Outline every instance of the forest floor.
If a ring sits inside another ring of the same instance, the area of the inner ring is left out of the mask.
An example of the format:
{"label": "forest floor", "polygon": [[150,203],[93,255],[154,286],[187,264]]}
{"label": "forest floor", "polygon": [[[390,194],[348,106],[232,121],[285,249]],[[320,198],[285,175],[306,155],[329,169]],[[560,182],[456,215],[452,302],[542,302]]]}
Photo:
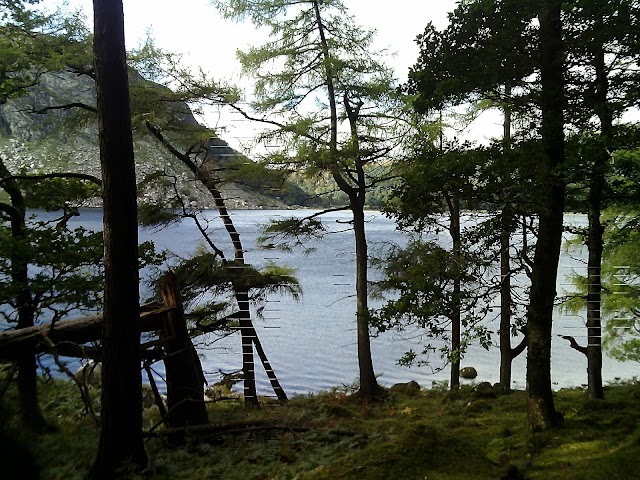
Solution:
{"label": "forest floor", "polygon": [[[175,480],[225,479],[389,479],[470,480],[474,479],[587,480],[640,479],[640,383],[635,381],[606,386],[606,400],[588,400],[584,389],[565,389],[555,393],[556,408],[565,415],[562,425],[545,432],[532,432],[528,425],[525,392],[518,391],[493,397],[478,398],[478,390],[469,385],[454,393],[439,389],[391,395],[384,402],[364,403],[344,389],[310,396],[294,397],[282,407],[265,399],[262,409],[245,410],[238,399],[216,402],[209,405],[211,424],[225,430],[187,438],[183,444],[172,445],[160,436],[147,438],[147,447],[153,465],[143,478]],[[28,479],[26,465],[37,465],[41,479],[82,479],[90,466],[97,447],[98,433],[91,416],[86,413],[74,385],[50,380],[41,387],[41,401],[45,415],[55,427],[55,431],[41,435],[27,434],[16,425],[15,393],[11,386],[0,403],[0,476],[4,479]],[[145,411],[145,428],[150,429],[160,420],[156,406]]]}

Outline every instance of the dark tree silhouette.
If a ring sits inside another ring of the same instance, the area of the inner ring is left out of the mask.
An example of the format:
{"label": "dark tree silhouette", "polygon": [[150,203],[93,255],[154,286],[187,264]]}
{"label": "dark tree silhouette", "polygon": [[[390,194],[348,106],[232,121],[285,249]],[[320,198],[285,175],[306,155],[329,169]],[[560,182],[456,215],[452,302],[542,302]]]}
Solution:
{"label": "dark tree silhouette", "polygon": [[148,464],[142,436],[142,413],[139,332],[137,328],[139,295],[136,183],[124,34],[123,8],[121,0],[94,0],[94,61],[96,81],[103,191],[105,264],[105,287],[103,341],[103,363],[101,433],[97,456],[89,476],[93,478],[113,478],[128,468],[141,469]]}
{"label": "dark tree silhouette", "polygon": [[556,423],[558,416],[554,406],[551,384],[551,341],[554,300],[556,296],[556,281],[563,229],[563,215],[565,199],[565,185],[558,173],[558,167],[562,165],[564,158],[564,95],[562,25],[560,15],[562,2],[558,0],[545,0],[541,6],[539,17],[540,25],[541,93],[542,120],[541,131],[544,151],[542,177],[540,183],[542,192],[539,216],[539,231],[534,258],[527,328],[527,374],[529,415],[533,428],[546,428]]}

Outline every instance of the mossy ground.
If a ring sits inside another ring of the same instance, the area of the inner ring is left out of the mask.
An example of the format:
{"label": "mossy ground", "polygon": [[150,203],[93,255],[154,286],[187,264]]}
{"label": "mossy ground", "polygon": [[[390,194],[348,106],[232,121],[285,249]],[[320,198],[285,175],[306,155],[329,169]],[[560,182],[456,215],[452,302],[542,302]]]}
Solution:
{"label": "mossy ground", "polygon": [[[389,396],[385,402],[368,403],[339,391],[292,399],[284,406],[268,403],[258,410],[246,410],[237,402],[221,402],[210,405],[211,424],[270,420],[285,428],[213,436],[206,440],[192,438],[180,446],[172,446],[157,437],[146,440],[152,466],[145,478],[174,480],[183,479],[424,479],[435,480],[499,479],[514,465],[528,480],[640,479],[640,383],[606,387],[606,400],[589,400],[582,389],[563,390],[555,394],[556,406],[564,415],[564,423],[550,431],[533,433],[528,427],[525,392],[515,392],[495,398],[475,399],[470,386],[452,394],[441,390],[422,391],[418,396]],[[23,465],[28,453],[40,470],[40,479],[82,479],[90,466],[97,447],[98,431],[84,410],[74,386],[49,381],[41,386],[41,401],[46,417],[58,428],[55,432],[39,435],[26,434],[15,421],[15,393],[10,388],[2,401],[4,439],[0,437],[0,444],[12,445],[12,453],[2,448],[4,472],[14,472],[1,478],[29,478],[10,465]],[[146,429],[158,422],[157,409],[145,411]]]}

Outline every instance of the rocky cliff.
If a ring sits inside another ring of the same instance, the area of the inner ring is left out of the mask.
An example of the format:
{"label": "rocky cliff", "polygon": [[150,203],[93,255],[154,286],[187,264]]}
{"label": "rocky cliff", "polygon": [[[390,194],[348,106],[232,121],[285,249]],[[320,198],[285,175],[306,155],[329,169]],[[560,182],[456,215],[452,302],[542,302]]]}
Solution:
{"label": "rocky cliff", "polygon": [[[0,154],[10,171],[38,173],[58,171],[81,172],[99,176],[100,170],[97,123],[95,114],[80,105],[95,106],[96,98],[94,82],[90,77],[69,72],[44,73],[37,85],[29,90],[28,94],[10,99],[0,106]],[[162,171],[167,174],[166,180],[155,185],[149,181],[140,192],[142,202],[151,202],[166,198],[168,188],[177,191],[191,207],[211,208],[213,204],[212,196],[192,180],[183,165],[168,152],[141,126],[134,134],[138,181]],[[209,162],[208,169],[217,172],[234,171],[235,175],[224,181],[220,172],[221,190],[229,208],[286,208],[282,195],[274,194],[272,184],[254,174],[253,178],[242,178],[238,167],[252,162],[221,139],[212,136],[204,144],[207,155],[199,160]],[[200,126],[185,103],[173,103],[170,107],[172,127],[189,127],[190,133],[171,136],[182,147],[195,142],[205,129]],[[131,85],[145,81],[136,74],[132,74]],[[175,186],[168,184],[170,178],[179,178]],[[99,199],[94,199],[93,205],[99,204]],[[60,107],[74,105],[71,109]]]}

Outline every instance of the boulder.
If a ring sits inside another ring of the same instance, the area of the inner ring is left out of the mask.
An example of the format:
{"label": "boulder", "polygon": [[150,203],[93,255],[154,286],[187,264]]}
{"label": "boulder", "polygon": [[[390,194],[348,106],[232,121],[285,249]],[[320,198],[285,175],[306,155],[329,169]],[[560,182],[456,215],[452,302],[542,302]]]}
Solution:
{"label": "boulder", "polygon": [[496,398],[496,393],[491,383],[487,382],[482,382],[473,388],[472,394],[474,398]]}
{"label": "boulder", "polygon": [[505,395],[511,393],[511,389],[507,387],[500,383],[495,383],[493,386],[494,392],[498,395]]}
{"label": "boulder", "polygon": [[392,386],[389,390],[389,394],[401,394],[409,396],[413,396],[417,395],[420,391],[420,386],[416,381],[412,381],[405,383],[399,383]]}
{"label": "boulder", "polygon": [[87,386],[97,387],[101,387],[102,377],[102,367],[100,362],[97,363],[91,360],[80,367],[75,374],[75,377],[77,381]]}
{"label": "boulder", "polygon": [[464,378],[465,379],[475,379],[477,376],[477,372],[475,368],[473,367],[465,367],[460,370],[460,377]]}

